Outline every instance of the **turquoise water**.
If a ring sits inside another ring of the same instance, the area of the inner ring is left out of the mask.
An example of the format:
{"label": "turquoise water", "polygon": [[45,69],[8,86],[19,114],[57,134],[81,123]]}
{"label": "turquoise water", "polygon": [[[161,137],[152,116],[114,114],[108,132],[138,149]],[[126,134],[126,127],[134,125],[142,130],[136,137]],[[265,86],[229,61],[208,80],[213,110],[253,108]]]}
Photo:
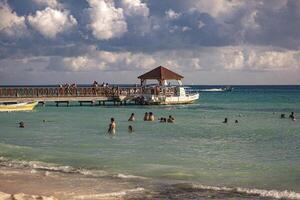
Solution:
{"label": "turquoise water", "polygon": [[[112,174],[120,173],[153,178],[165,181],[172,181],[177,180],[214,186],[220,186],[252,188],[300,191],[300,120],[294,122],[289,119],[280,119],[280,114],[285,113],[287,117],[292,110],[300,116],[300,86],[259,86],[253,87],[241,86],[235,88],[234,92],[201,92],[199,101],[192,105],[172,106],[99,106],[95,107],[87,106],[56,107],[51,105],[37,107],[35,111],[31,112],[0,113],[0,156],[14,160],[39,161],[87,169],[102,170]],[[158,117],[173,115],[177,121],[173,124],[142,121],[143,113],[151,111]],[[117,122],[117,135],[112,138],[106,135],[110,117],[114,117]],[[137,121],[129,123],[127,120],[133,111],[137,117]],[[127,131],[128,125],[133,125],[135,132],[130,135]],[[18,128],[18,121],[24,121],[26,127],[22,129]],[[226,116],[229,120],[228,124],[221,123]],[[193,86],[196,91],[202,87]],[[237,119],[239,124],[233,123]]]}

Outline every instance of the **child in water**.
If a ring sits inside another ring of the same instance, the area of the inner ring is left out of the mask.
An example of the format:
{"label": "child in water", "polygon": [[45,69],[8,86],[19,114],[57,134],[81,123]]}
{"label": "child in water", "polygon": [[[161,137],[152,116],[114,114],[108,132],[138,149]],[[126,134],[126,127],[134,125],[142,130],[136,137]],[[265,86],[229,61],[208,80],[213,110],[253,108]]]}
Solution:
{"label": "child in water", "polygon": [[20,122],[19,123],[19,128],[25,128],[24,122],[22,121]]}
{"label": "child in water", "polygon": [[169,117],[167,121],[169,123],[174,123],[175,120],[170,114]]}
{"label": "child in water", "polygon": [[148,117],[148,121],[155,121],[155,118],[153,113],[151,112],[150,112]]}
{"label": "child in water", "polygon": [[116,134],[115,133],[116,125],[114,118],[111,118],[111,123],[109,125],[108,133],[112,135]]}
{"label": "child in water", "polygon": [[128,128],[128,132],[130,133],[134,132],[132,125],[129,125]]}
{"label": "child in water", "polygon": [[289,117],[292,121],[296,121],[296,118],[294,112],[291,112],[290,116]]}
{"label": "child in water", "polygon": [[144,121],[148,121],[149,117],[148,112],[146,112],[143,119]]}
{"label": "child in water", "polygon": [[135,121],[135,114],[133,112],[128,120],[129,121]]}

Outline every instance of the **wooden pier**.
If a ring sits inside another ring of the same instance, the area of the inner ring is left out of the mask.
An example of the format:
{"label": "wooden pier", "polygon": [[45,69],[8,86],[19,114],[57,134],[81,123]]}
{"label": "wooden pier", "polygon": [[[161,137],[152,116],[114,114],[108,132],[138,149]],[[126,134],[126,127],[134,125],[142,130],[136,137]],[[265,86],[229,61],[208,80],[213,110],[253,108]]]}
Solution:
{"label": "wooden pier", "polygon": [[60,86],[56,87],[36,87],[33,86],[29,87],[0,87],[0,103],[7,104],[11,103],[24,102],[37,101],[43,105],[48,102],[54,102],[56,106],[63,104],[69,106],[71,102],[78,102],[80,106],[83,105],[104,105],[108,102],[112,102],[114,106],[115,105],[125,105],[130,102],[134,102],[135,98],[140,95],[143,89],[140,87],[129,87],[105,86],[107,87],[99,86],[92,86],[88,87],[80,86],[70,86],[64,87]]}

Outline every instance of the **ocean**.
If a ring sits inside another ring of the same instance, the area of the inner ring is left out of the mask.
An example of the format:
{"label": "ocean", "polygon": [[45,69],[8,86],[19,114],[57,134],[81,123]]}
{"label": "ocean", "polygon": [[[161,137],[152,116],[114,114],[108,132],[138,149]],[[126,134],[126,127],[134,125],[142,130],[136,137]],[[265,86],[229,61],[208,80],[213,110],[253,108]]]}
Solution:
{"label": "ocean", "polygon": [[[223,92],[216,90],[219,86],[190,86],[189,90],[200,92],[200,100],[190,105],[162,106],[141,106],[137,105],[117,106],[80,106],[75,102],[69,107],[63,106],[57,107],[53,104],[48,104],[44,107],[38,106],[33,112],[22,112],[0,113],[0,164],[4,165],[19,164],[20,166],[29,165],[47,169],[77,172],[86,172],[115,177],[128,178],[132,177],[151,180],[157,184],[179,184],[184,183],[194,189],[215,191],[220,196],[225,191],[239,192],[243,194],[239,199],[247,199],[249,194],[254,194],[260,197],[300,199],[300,118],[300,90],[300,86],[233,86],[234,90],[230,92]],[[153,112],[156,118],[172,115],[175,119],[175,123],[143,122],[144,112]],[[106,135],[111,116],[115,118],[117,125],[117,131],[115,137]],[[132,122],[127,121],[131,113],[135,113],[137,121]],[[292,121],[288,117],[292,110],[296,115],[296,121]],[[18,128],[18,121],[24,121],[25,129]],[[133,125],[134,133],[128,133],[128,125]],[[228,118],[228,124],[223,124],[224,118]],[[285,114],[286,118],[281,119],[280,114]]]}

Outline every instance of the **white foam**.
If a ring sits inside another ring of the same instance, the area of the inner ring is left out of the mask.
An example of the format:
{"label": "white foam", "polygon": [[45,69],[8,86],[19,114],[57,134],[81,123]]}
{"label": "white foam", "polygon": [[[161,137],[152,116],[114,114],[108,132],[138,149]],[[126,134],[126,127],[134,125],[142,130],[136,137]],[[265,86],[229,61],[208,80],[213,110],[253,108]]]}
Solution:
{"label": "white foam", "polygon": [[146,189],[140,187],[139,188],[124,190],[117,192],[106,193],[96,194],[86,195],[82,195],[74,197],[76,199],[93,199],[100,198],[117,197],[122,197],[130,193],[142,192]]}
{"label": "white foam", "polygon": [[76,173],[87,176],[100,177],[106,176],[109,175],[106,171],[100,170],[89,170],[80,168],[76,168],[69,166],[60,166],[56,164],[40,162],[38,161],[32,161],[12,160],[8,159],[4,157],[0,157],[0,164],[3,166],[15,168],[20,168],[29,169],[31,173],[39,173],[39,171],[44,171],[44,175],[47,176],[53,174],[50,172],[70,173]]}
{"label": "white foam", "polygon": [[215,88],[211,89],[202,89],[198,91],[212,92],[220,92],[225,91],[221,88]]}
{"label": "white foam", "polygon": [[238,188],[222,187],[213,186],[197,185],[193,185],[193,188],[205,189],[209,190],[220,191],[232,191],[236,192],[249,194],[258,195],[262,197],[269,197],[279,199],[285,198],[288,199],[300,199],[300,193],[298,193],[291,191],[286,190],[282,191],[274,190],[253,189],[237,187]]}
{"label": "white foam", "polygon": [[145,177],[130,175],[122,174],[118,174],[114,177],[126,179],[147,179]]}

